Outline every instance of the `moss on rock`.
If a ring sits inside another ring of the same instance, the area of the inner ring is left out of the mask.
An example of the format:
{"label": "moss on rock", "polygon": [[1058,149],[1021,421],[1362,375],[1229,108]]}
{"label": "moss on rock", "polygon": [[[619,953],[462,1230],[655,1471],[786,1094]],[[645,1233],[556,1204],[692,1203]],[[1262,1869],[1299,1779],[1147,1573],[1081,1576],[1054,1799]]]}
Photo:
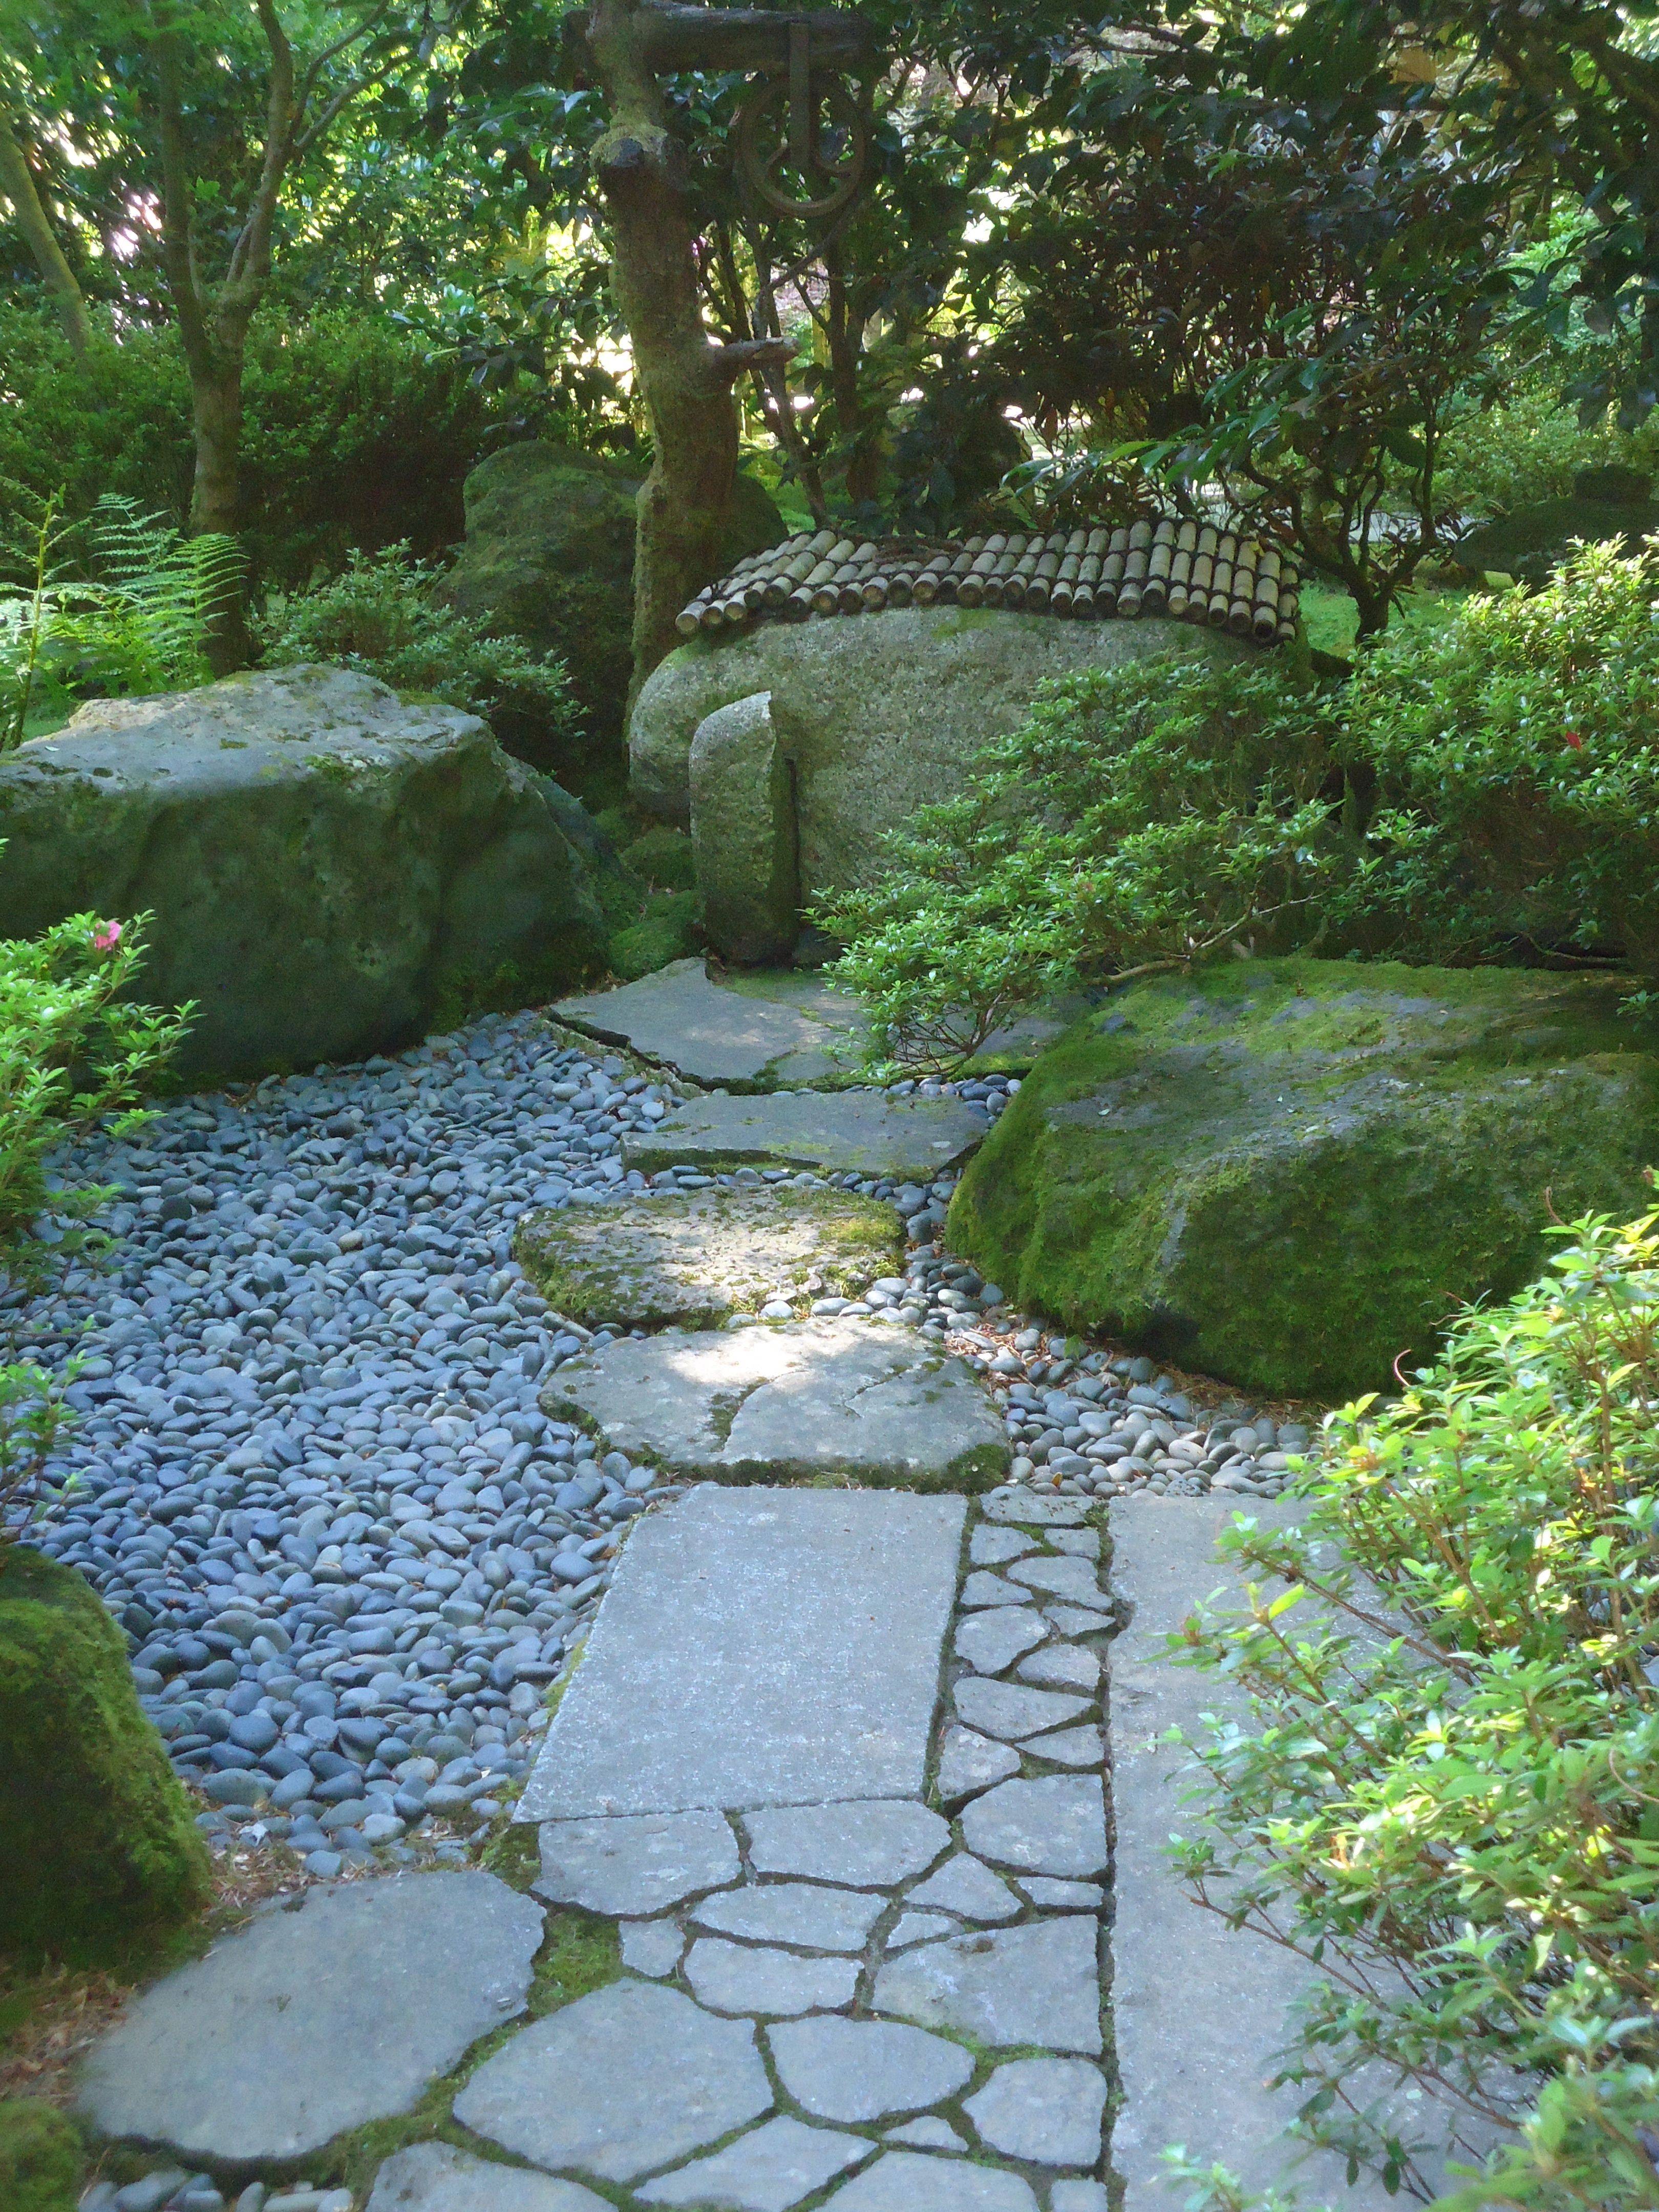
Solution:
{"label": "moss on rock", "polygon": [[64,2115],[38,2100],[0,2100],[0,2204],[8,2212],[75,2212],[83,2168],[82,2148],[77,2130]]}
{"label": "moss on rock", "polygon": [[25,1955],[58,1957],[88,1965],[114,1959],[205,1905],[210,1889],[209,1856],[159,1736],[139,1708],[121,1634],[94,1591],[78,1573],[21,1546],[0,1555],[0,1945]]}
{"label": "moss on rock", "polygon": [[949,1216],[952,1245],[1024,1304],[1075,1327],[1117,1334],[1154,1354],[1267,1392],[1330,1399],[1392,1385],[1393,1370],[1427,1357],[1456,1304],[1511,1293],[1541,1265],[1547,1218],[1604,1209],[1625,1218],[1648,1201],[1640,1172],[1659,1156],[1659,1036],[1616,1012],[1616,983],[1526,972],[1443,970],[1290,958],[1251,962],[1133,986],[1079,1023],[1043,1056],[963,1176]]}
{"label": "moss on rock", "polygon": [[903,1237],[893,1207],[845,1191],[785,1187],[719,1188],[580,1206],[526,1217],[514,1242],[515,1255],[555,1309],[588,1327],[620,1321],[629,1327],[709,1328],[777,1295],[787,1298],[801,1316],[817,1296],[854,1296],[878,1277],[902,1270]]}
{"label": "moss on rock", "polygon": [[695,891],[653,891],[647,895],[639,919],[617,930],[611,941],[609,959],[612,972],[623,981],[636,981],[695,952],[700,941],[696,924],[698,901]]}

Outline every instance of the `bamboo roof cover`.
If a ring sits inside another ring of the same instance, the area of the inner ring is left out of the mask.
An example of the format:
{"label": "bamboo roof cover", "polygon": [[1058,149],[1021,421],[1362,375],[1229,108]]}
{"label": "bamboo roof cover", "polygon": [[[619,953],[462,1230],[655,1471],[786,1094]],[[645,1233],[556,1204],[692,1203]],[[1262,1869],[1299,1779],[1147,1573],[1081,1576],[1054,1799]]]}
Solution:
{"label": "bamboo roof cover", "polygon": [[1201,623],[1269,645],[1294,636],[1299,605],[1297,570],[1274,546],[1213,525],[1168,518],[1043,533],[1000,532],[951,541],[903,538],[857,540],[829,529],[795,536],[746,558],[687,605],[676,619],[682,636],[739,628],[768,617],[789,621],[933,604],[998,608],[1083,620],[1160,617]]}

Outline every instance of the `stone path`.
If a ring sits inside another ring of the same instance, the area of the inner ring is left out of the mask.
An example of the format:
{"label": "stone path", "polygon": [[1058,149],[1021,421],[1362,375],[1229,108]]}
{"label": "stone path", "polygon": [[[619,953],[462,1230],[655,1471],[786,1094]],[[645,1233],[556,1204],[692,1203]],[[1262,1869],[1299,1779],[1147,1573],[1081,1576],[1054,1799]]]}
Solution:
{"label": "stone path", "polygon": [[[465,1266],[440,1275],[467,1249],[439,1216],[408,1229],[356,1204],[289,1310],[323,1336],[335,1327],[325,1292],[378,1294],[386,1375],[264,1358],[212,1376],[190,1482],[155,1486],[142,1570],[122,1553],[106,1587],[133,1610],[147,1700],[185,1760],[302,1850],[313,1875],[398,1856],[405,1870],[375,1884],[295,1893],[138,2002],[86,2068],[82,2105],[95,2126],[174,2161],[132,2191],[99,2185],[88,2212],[365,2212],[362,2200],[295,2178],[341,2172],[354,2130],[382,2129],[369,2212],[577,2212],[672,2205],[740,2212],[1104,2212],[1115,2172],[1140,2212],[1163,2200],[1155,2154],[1171,2141],[1271,2179],[1285,2162],[1262,2075],[1285,1988],[1187,1906],[1158,1856],[1175,1814],[1149,1735],[1213,1688],[1152,1665],[1164,1608],[1206,1593],[1218,1499],[1145,1492],[1274,1489],[1303,1432],[1237,1407],[1207,1414],[1152,1367],[1045,1337],[936,1243],[957,1164],[1007,1097],[994,1083],[694,1098],[506,1024],[519,1113],[551,1098],[550,1133],[498,1202],[459,1177],[507,1357],[493,1358]],[[562,1012],[732,1085],[824,1080],[823,987],[788,976],[738,989],[697,970]],[[404,1843],[430,1820],[452,1860],[506,1781],[537,1836],[532,1897],[480,1870],[434,1871]],[[118,1350],[89,1403],[121,1448],[155,1456],[111,1412],[155,1383]],[[210,1297],[276,1227],[280,1184],[201,1272]],[[63,1552],[98,1572],[107,1523],[88,1510]],[[251,1482],[229,1488],[207,1454],[246,1439]],[[1115,2022],[1102,2009],[1115,1821]],[[1127,1734],[1108,1805],[1107,1675]],[[1117,1589],[1100,1577],[1104,1500],[1121,1547]],[[517,1236],[526,1285],[501,1233],[531,1199],[543,1210]],[[562,2002],[573,1942],[589,1993]],[[541,1700],[562,1660],[568,1669],[550,1726]],[[255,1418],[272,1387],[299,1419]],[[204,1645],[153,1634],[166,1613]],[[1125,2092],[1108,2157],[1109,2092]]]}
{"label": "stone path", "polygon": [[787,1085],[853,1080],[867,1042],[868,1027],[860,1006],[811,974],[732,975],[714,981],[702,959],[689,957],[618,989],[565,1000],[553,1010],[565,1023],[606,1043],[623,1045],[647,1060],[666,1064],[697,1085],[768,1091]]}

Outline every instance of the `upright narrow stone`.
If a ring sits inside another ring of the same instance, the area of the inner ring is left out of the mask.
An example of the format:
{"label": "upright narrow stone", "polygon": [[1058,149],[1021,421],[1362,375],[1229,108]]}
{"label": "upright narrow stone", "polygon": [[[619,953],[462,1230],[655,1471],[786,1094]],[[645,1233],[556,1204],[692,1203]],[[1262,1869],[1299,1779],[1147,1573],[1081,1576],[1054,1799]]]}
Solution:
{"label": "upright narrow stone", "polygon": [[702,896],[704,925],[712,945],[726,958],[746,964],[787,961],[799,931],[798,836],[793,769],[773,715],[771,694],[763,691],[720,708],[700,722],[692,740],[689,763],[691,837],[697,886]]}

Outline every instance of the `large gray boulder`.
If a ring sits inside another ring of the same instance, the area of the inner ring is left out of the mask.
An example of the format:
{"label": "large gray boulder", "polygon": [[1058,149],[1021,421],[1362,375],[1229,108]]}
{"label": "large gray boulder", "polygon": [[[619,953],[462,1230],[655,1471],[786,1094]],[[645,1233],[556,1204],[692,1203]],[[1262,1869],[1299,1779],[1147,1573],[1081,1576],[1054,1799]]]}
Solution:
{"label": "large gray boulder", "polygon": [[[456,610],[565,659],[574,694],[594,738],[614,744],[619,737],[631,668],[632,580],[637,497],[643,475],[635,464],[550,443],[527,442],[503,448],[483,460],[465,482],[465,540],[441,591]],[[720,561],[723,568],[786,536],[782,518],[764,487],[739,473]]]}
{"label": "large gray boulder", "polygon": [[692,831],[707,930],[717,949],[739,961],[775,958],[789,949],[796,909],[869,879],[880,865],[880,839],[922,805],[954,794],[984,744],[1021,723],[1042,679],[1178,651],[1237,659],[1261,649],[1218,632],[1163,620],[1080,623],[1036,615],[950,606],[830,617],[798,625],[766,622],[712,639],[701,635],[667,657],[644,685],[629,720],[630,788],[641,805]]}
{"label": "large gray boulder", "polygon": [[27,937],[72,913],[154,914],[138,988],[149,1003],[197,1005],[181,1068],[190,1076],[234,1077],[398,1048],[483,1004],[538,1002],[603,963],[606,928],[583,860],[559,825],[569,799],[501,750],[478,718],[439,703],[409,705],[374,678],[335,667],[305,666],[239,676],[195,691],[88,704],[62,731],[24,745],[0,764],[0,936]]}

